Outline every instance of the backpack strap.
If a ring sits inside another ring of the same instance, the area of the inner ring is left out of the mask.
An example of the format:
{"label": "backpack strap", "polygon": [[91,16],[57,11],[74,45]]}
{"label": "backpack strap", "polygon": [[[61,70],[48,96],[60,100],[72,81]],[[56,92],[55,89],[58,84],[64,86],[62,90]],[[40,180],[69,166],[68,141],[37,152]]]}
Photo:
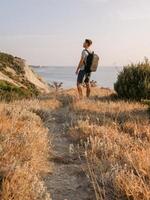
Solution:
{"label": "backpack strap", "polygon": [[84,49],[89,55],[90,53],[87,49]]}
{"label": "backpack strap", "polygon": [[83,49],[89,54],[94,54],[94,51],[90,53],[87,49]]}

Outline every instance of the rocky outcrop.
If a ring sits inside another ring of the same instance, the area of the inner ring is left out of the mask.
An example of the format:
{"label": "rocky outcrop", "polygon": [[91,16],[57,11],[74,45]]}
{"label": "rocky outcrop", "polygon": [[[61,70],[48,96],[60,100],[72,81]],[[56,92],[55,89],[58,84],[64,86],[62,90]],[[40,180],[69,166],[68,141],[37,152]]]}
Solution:
{"label": "rocky outcrop", "polygon": [[14,86],[23,88],[27,90],[32,87],[33,88],[37,89],[40,93],[49,93],[49,87],[47,83],[43,81],[41,77],[38,75],[27,65],[25,60],[5,53],[0,53],[0,80],[3,81],[9,82],[9,83],[14,85]]}

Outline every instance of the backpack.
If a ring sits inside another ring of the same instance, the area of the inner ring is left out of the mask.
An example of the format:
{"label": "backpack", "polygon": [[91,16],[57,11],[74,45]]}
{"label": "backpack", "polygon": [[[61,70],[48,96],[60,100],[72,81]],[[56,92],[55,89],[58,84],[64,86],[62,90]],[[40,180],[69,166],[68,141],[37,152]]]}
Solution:
{"label": "backpack", "polygon": [[91,54],[88,50],[84,50],[88,52],[88,54],[85,64],[85,69],[86,73],[95,72],[97,69],[99,60],[99,56],[93,52]]}

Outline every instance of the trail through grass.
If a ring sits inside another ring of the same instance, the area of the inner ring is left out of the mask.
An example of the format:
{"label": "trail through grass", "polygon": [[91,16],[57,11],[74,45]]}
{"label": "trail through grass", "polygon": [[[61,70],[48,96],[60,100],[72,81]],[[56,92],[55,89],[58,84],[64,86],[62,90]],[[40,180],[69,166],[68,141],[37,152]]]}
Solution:
{"label": "trail through grass", "polygon": [[130,199],[135,200],[149,200],[150,194],[150,175],[149,171],[150,167],[150,150],[149,146],[150,136],[149,116],[147,111],[148,107],[137,102],[129,102],[121,100],[115,98],[113,92],[107,89],[94,88],[90,99],[77,100],[77,92],[73,89],[68,90],[57,96],[62,105],[62,106],[52,112],[50,117],[51,121],[48,125],[50,132],[53,133],[53,142],[55,153],[51,162],[54,162],[54,173],[46,178],[47,186],[54,200],[68,199],[69,200],[85,199],[94,200],[126,200]]}
{"label": "trail through grass", "polygon": [[85,200],[93,200],[95,199],[92,187],[91,186],[90,182],[85,173],[84,173],[82,168],[84,167],[85,163],[80,161],[77,154],[74,151],[73,145],[70,140],[69,136],[66,131],[66,128],[67,124],[70,120],[70,118],[68,118],[69,109],[69,105],[61,105],[63,106],[54,111],[49,113],[49,117],[47,117],[51,120],[47,123],[47,127],[48,127],[53,137],[52,141],[54,153],[52,157],[51,162],[53,166],[53,173],[50,175],[45,177],[46,184],[49,191],[51,195],[53,200],[78,200],[76,199]]}
{"label": "trail through grass", "polygon": [[76,89],[65,90],[58,93],[39,98],[41,99],[16,101],[11,103],[0,103],[0,161],[1,185],[0,198],[3,200],[28,200],[32,199],[47,200],[87,200],[149,200],[150,194],[150,125],[148,110],[148,106],[137,102],[129,102],[116,99],[112,91],[108,89],[93,88],[90,99],[78,100]]}

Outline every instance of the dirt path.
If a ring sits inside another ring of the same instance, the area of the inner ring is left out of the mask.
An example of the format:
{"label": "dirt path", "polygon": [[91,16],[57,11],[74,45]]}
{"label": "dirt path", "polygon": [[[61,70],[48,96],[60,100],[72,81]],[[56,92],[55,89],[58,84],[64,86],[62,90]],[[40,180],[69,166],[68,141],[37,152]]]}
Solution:
{"label": "dirt path", "polygon": [[70,150],[71,145],[68,137],[64,130],[64,124],[66,120],[66,116],[67,105],[66,107],[62,107],[56,111],[52,113],[51,113],[49,117],[53,120],[48,123],[48,127],[50,131],[50,132],[53,136],[53,142],[54,156],[53,161],[51,161],[54,165],[54,170],[52,174],[48,175],[49,176],[45,179],[48,190],[51,194],[52,200],[95,200],[93,199],[95,198],[90,195],[92,194],[90,184],[88,179],[85,175],[82,169],[82,165],[78,158],[78,157],[73,155]]}

